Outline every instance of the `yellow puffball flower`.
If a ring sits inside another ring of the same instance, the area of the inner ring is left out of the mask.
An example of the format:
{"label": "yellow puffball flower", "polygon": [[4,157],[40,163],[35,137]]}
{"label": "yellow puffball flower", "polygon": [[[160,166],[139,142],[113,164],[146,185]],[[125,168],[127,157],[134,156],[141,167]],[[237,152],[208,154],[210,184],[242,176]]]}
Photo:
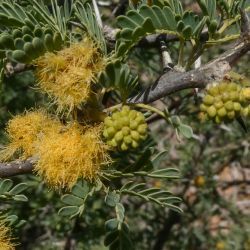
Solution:
{"label": "yellow puffball flower", "polygon": [[17,153],[22,153],[22,160],[32,156],[36,154],[36,144],[40,133],[46,130],[46,129],[50,129],[56,125],[58,126],[59,121],[54,121],[47,115],[45,111],[41,110],[26,112],[24,114],[15,116],[8,122],[7,126],[6,131],[8,135],[10,143],[0,152],[0,161],[7,161]]}
{"label": "yellow puffball flower", "polygon": [[58,106],[58,112],[62,111],[66,109],[71,111],[76,107],[83,103],[86,103],[91,94],[93,84],[95,83],[97,74],[104,70],[106,61],[102,54],[98,50],[98,48],[93,41],[87,38],[79,43],[73,44],[69,47],[55,53],[47,53],[36,60],[36,67],[37,65],[36,75],[38,79],[38,84],[39,88],[50,96]]}
{"label": "yellow puffball flower", "polygon": [[53,131],[44,135],[41,141],[40,146],[38,149],[38,161],[35,167],[35,171],[42,177],[49,186],[55,189],[63,189],[61,188],[71,189],[80,177],[93,182],[97,177],[102,165],[109,163],[110,159],[107,153],[107,146],[102,141],[100,136],[102,128],[100,126],[90,127],[83,127],[76,123],[66,126],[65,126],[63,130]]}
{"label": "yellow puffball flower", "polygon": [[243,88],[241,92],[241,96],[242,95],[244,99],[249,100],[250,100],[250,87],[246,88]]}
{"label": "yellow puffball flower", "polygon": [[0,222],[0,250],[13,250],[15,249],[14,245],[15,246],[11,241],[10,230],[10,228],[6,226],[3,222]]}
{"label": "yellow puffball flower", "polygon": [[215,250],[224,250],[225,248],[225,243],[222,241],[218,241],[216,244],[215,248],[217,249]]}
{"label": "yellow puffball flower", "polygon": [[201,176],[196,176],[195,180],[194,178],[194,183],[196,187],[204,187],[206,183],[205,177],[200,175]]}

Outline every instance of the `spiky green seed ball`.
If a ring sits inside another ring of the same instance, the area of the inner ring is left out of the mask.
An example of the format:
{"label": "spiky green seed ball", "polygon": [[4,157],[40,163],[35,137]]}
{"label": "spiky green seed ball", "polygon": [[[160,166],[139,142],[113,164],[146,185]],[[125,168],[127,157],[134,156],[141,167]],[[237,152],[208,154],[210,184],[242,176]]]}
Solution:
{"label": "spiky green seed ball", "polygon": [[143,114],[140,112],[131,109],[127,106],[123,106],[121,110],[113,113],[112,116],[106,117],[104,121],[104,128],[103,135],[108,145],[114,148],[118,148],[120,150],[125,151],[131,148],[137,148],[142,140],[146,139],[148,130],[148,127]]}
{"label": "spiky green seed ball", "polygon": [[236,118],[240,116],[250,116],[250,88],[242,86],[233,82],[226,81],[222,81],[221,83],[209,87],[205,96],[204,96],[202,104],[200,105],[200,109],[203,114],[203,118],[213,120],[217,123],[231,121]]}

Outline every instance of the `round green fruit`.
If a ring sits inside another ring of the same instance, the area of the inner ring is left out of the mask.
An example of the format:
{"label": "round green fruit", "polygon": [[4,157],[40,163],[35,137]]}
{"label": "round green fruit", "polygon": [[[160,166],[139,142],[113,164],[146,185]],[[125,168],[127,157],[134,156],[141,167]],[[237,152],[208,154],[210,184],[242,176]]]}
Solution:
{"label": "round green fruit", "polygon": [[208,94],[209,94],[213,96],[217,96],[219,93],[219,89],[217,85],[215,86],[213,86],[207,89],[209,90],[207,90]]}
{"label": "round green fruit", "polygon": [[210,105],[214,103],[214,97],[210,95],[206,95],[203,100],[204,104],[206,105]]}
{"label": "round green fruit", "polygon": [[210,106],[207,110],[208,115],[211,117],[215,117],[217,112],[216,113],[216,108],[214,106]]}
{"label": "round green fruit", "polygon": [[218,112],[218,116],[221,117],[225,117],[227,114],[227,110],[223,107],[219,109]]}

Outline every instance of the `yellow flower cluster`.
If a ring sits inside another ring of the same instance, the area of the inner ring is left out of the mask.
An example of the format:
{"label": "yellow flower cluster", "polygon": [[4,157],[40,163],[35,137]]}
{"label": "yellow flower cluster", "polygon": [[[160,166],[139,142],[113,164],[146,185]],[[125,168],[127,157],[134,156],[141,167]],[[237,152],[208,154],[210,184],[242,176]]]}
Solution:
{"label": "yellow flower cluster", "polygon": [[0,160],[6,160],[13,156],[16,152],[21,154],[22,159],[32,156],[36,156],[38,160],[35,166],[35,171],[44,178],[49,185],[57,189],[64,188],[71,188],[76,182],[78,178],[84,178],[90,181],[95,179],[103,164],[107,164],[110,160],[107,152],[108,148],[101,140],[102,129],[101,126],[85,127],[75,123],[64,125],[57,120],[48,116],[44,111],[34,111],[32,112],[27,112],[23,115],[14,117],[8,124],[7,131],[9,135],[10,141],[9,145],[0,153]]}
{"label": "yellow flower cluster", "polygon": [[8,122],[6,131],[9,137],[10,142],[6,148],[2,151],[0,157],[0,161],[4,161],[8,160],[16,154],[14,153],[21,153],[23,160],[34,155],[36,151],[36,144],[40,133],[44,132],[49,129],[56,126],[58,127],[60,123],[56,120],[49,117],[44,110],[39,110],[37,111],[29,112],[25,112],[24,114],[16,116]]}
{"label": "yellow flower cluster", "polygon": [[36,74],[38,81],[39,87],[51,97],[58,106],[58,111],[61,111],[65,109],[72,111],[74,107],[79,107],[79,105],[86,102],[90,96],[92,89],[92,85],[96,79],[96,75],[104,69],[105,65],[105,59],[99,51],[97,47],[90,39],[87,38],[79,43],[71,45],[71,46],[55,53],[47,53],[43,56],[37,59],[36,62],[37,67]]}
{"label": "yellow flower cluster", "polygon": [[0,250],[13,250],[15,249],[14,245],[11,241],[10,232],[10,228],[6,226],[3,222],[0,222]]}
{"label": "yellow flower cluster", "polygon": [[96,178],[102,164],[106,164],[109,162],[109,158],[106,152],[107,147],[101,140],[100,136],[101,130],[100,126],[86,128],[82,127],[78,124],[71,124],[63,130],[46,134],[43,138],[39,148],[38,149],[38,155],[39,159],[35,169],[39,175],[43,176],[47,183],[51,186],[57,188],[71,188],[76,182],[78,178],[83,178],[91,181]]}

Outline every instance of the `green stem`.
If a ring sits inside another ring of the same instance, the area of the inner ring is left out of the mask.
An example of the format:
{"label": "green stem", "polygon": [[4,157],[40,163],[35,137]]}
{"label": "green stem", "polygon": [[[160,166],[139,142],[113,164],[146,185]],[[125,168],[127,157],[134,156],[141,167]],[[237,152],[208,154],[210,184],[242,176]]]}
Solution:
{"label": "green stem", "polygon": [[166,118],[166,114],[160,110],[149,105],[140,103],[141,104],[133,104],[133,106],[140,108],[142,108],[153,112],[157,114],[158,114],[164,118]]}
{"label": "green stem", "polygon": [[191,53],[185,66],[185,69],[186,71],[191,68],[191,67],[194,62],[193,57],[194,59],[195,51],[197,50],[197,46],[195,44],[192,49]]}
{"label": "green stem", "polygon": [[178,62],[178,66],[181,67],[183,66],[184,56],[184,50],[185,40],[181,38],[180,39],[179,53]]}
{"label": "green stem", "polygon": [[237,16],[233,19],[229,20],[226,20],[219,30],[218,31],[219,34],[221,34],[230,26],[237,21],[240,20],[240,16],[239,15]]}
{"label": "green stem", "polygon": [[72,112],[72,116],[74,121],[77,121],[78,119],[78,114],[77,116],[78,111],[77,113],[77,108],[74,108]]}
{"label": "green stem", "polygon": [[104,109],[103,112],[113,112],[115,110],[120,108],[123,104],[121,103],[116,105],[115,105],[111,107]]}
{"label": "green stem", "polygon": [[192,57],[190,57],[190,59],[186,66],[186,70],[192,69],[191,68],[191,67],[195,62],[203,53],[205,49],[205,46],[202,46],[196,54],[194,53]]}
{"label": "green stem", "polygon": [[240,34],[236,34],[232,35],[226,36],[223,38],[215,40],[211,40],[211,39],[206,42],[205,47],[208,48],[212,46],[218,45],[222,43],[228,42],[238,39],[240,36]]}
{"label": "green stem", "polygon": [[[165,111],[165,113],[162,111],[156,108],[146,104],[141,103],[135,104],[126,103],[128,104],[125,104],[133,107],[136,107],[148,110],[159,115],[163,117],[163,118],[168,120],[169,119],[168,117],[169,115],[167,111]],[[116,105],[111,107],[104,110],[104,112],[112,112],[112,111],[117,109],[121,107],[122,105],[123,104],[118,104]]]}
{"label": "green stem", "polygon": [[[240,20],[241,16],[239,13],[238,15],[236,15],[233,19],[225,20],[224,24],[222,26],[219,30],[218,32],[221,34],[230,26],[234,23]],[[246,8],[245,11],[248,12],[250,11],[250,6]]]}

